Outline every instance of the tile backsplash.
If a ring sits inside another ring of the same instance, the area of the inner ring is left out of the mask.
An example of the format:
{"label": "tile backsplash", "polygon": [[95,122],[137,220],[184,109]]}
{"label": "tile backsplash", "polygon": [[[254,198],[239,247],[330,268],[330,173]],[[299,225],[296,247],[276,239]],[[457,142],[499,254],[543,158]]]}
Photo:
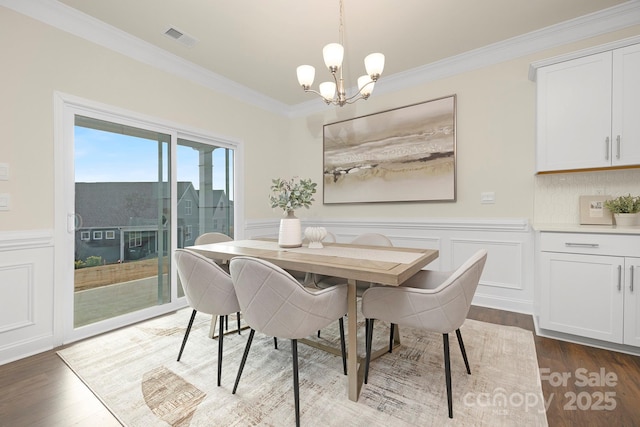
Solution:
{"label": "tile backsplash", "polygon": [[579,203],[579,195],[609,195],[614,197],[627,194],[640,195],[640,169],[587,172],[581,172],[550,174],[536,176],[535,185],[534,222],[540,224],[579,224],[580,220]]}

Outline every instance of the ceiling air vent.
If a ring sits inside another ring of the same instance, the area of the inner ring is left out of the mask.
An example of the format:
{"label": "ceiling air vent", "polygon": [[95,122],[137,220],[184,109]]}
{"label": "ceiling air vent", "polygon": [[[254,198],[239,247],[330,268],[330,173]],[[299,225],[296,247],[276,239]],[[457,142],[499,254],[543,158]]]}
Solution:
{"label": "ceiling air vent", "polygon": [[199,41],[193,37],[174,27],[170,27],[165,30],[163,34],[168,37],[188,47],[193,46]]}

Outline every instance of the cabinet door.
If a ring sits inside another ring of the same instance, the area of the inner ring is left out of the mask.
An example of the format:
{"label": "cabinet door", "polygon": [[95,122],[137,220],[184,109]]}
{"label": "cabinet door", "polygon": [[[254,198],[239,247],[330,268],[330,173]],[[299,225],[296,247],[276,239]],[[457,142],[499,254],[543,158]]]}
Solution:
{"label": "cabinet door", "polygon": [[613,51],[613,96],[612,165],[621,165],[640,164],[640,45],[633,45]]}
{"label": "cabinet door", "polygon": [[625,291],[624,314],[624,343],[626,344],[640,347],[640,258],[625,258]]}
{"label": "cabinet door", "polygon": [[602,53],[560,63],[538,69],[537,78],[537,171],[545,171],[604,167],[611,166],[611,104],[612,52]]}
{"label": "cabinet door", "polygon": [[541,252],[541,307],[540,326],[547,329],[613,342],[622,343],[623,333],[623,309],[624,291],[622,287],[623,264],[624,258],[616,257],[547,252]]}

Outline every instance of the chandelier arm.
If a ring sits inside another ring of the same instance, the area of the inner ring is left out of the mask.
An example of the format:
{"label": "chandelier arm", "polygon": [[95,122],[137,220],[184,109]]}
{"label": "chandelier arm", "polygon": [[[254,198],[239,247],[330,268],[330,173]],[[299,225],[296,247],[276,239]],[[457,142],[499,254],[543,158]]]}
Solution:
{"label": "chandelier arm", "polygon": [[[365,95],[362,93],[363,89],[367,87],[369,85],[375,83],[373,80],[368,82],[359,89],[357,93],[350,97],[346,98],[345,102],[350,104],[360,99],[364,99],[366,100],[371,95]],[[358,97],[359,95],[359,98],[355,99],[354,98]]]}
{"label": "chandelier arm", "polygon": [[308,89],[304,89],[304,92],[311,93],[318,95],[327,105],[339,105],[338,101],[335,98],[331,99],[327,99],[319,92],[315,90],[306,88]]}

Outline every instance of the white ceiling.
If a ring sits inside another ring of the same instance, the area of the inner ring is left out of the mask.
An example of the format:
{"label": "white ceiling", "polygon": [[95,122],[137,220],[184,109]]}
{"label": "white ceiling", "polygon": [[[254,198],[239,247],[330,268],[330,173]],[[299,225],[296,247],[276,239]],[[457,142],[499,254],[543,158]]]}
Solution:
{"label": "white ceiling", "polygon": [[[338,41],[339,0],[60,0],[60,2],[204,68],[287,105],[294,105],[308,101],[312,95],[303,93],[297,82],[295,70],[298,65],[309,64],[316,67],[315,89],[319,82],[330,79],[323,62],[321,51],[325,44]],[[385,71],[377,87],[383,86],[385,77],[401,73],[453,56],[621,4],[625,0],[344,0],[345,54],[344,74],[347,86],[353,85],[358,76],[364,73],[363,59],[370,52],[383,52],[386,57]],[[162,34],[171,26],[199,41],[194,47],[187,47]]]}

